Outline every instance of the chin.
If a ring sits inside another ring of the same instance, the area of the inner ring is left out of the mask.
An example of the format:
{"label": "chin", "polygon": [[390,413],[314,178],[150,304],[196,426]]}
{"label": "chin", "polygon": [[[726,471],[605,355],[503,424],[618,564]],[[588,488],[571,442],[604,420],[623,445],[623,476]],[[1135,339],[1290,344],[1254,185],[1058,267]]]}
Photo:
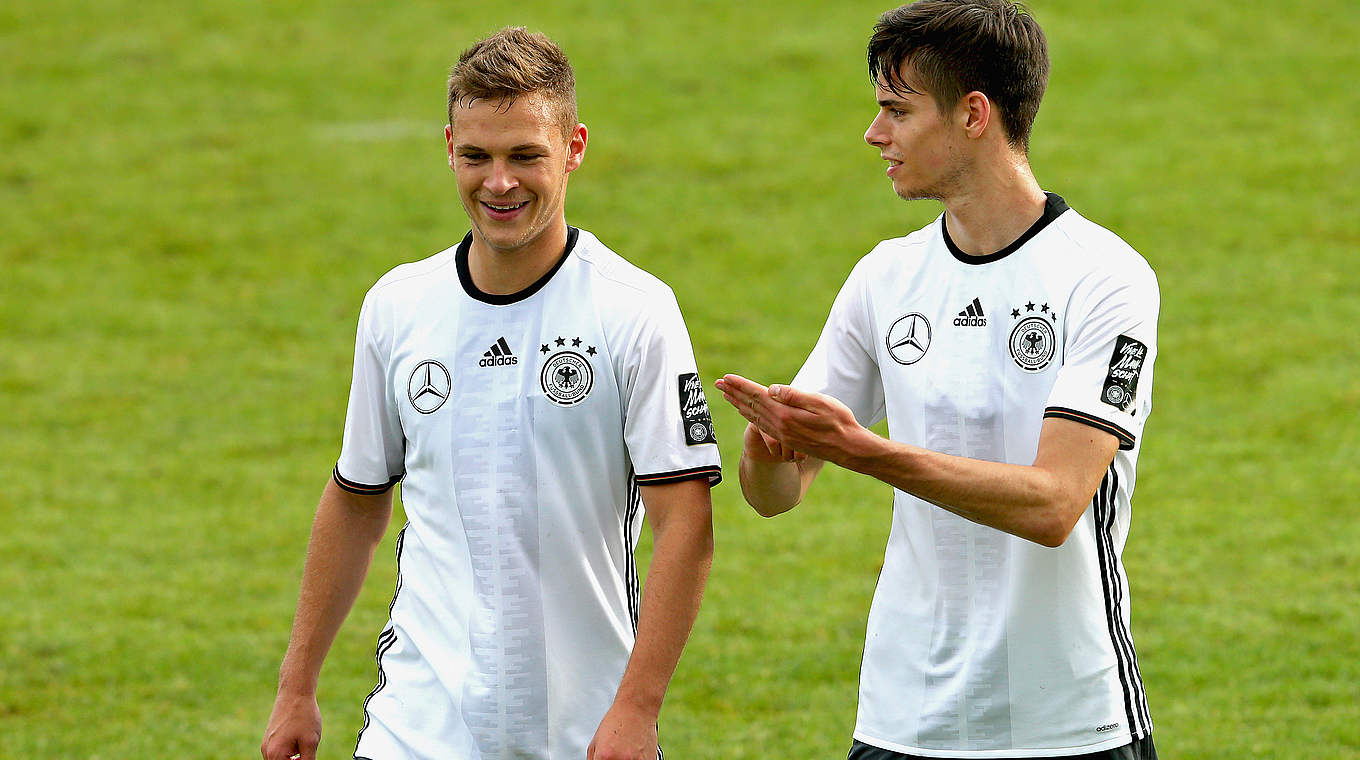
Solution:
{"label": "chin", "polygon": [[486,238],[489,247],[495,250],[504,251],[514,251],[523,248],[528,241],[520,237],[499,236]]}
{"label": "chin", "polygon": [[897,195],[904,200],[908,201],[923,200],[942,200],[944,196],[936,190],[929,188],[902,188],[900,189],[895,187],[894,190]]}
{"label": "chin", "polygon": [[522,235],[516,234],[503,230],[498,230],[494,224],[483,221],[475,225],[478,236],[492,249],[499,250],[515,248],[522,245]]}

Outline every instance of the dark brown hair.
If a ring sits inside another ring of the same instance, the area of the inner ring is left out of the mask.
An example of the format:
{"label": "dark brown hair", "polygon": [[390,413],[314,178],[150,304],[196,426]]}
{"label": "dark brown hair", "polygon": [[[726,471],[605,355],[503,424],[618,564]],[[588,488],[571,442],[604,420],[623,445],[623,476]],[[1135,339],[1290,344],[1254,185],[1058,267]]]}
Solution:
{"label": "dark brown hair", "polygon": [[903,79],[902,68],[907,65],[918,85],[930,92],[942,112],[952,109],[966,93],[980,91],[994,103],[1010,145],[1027,153],[1031,129],[1048,81],[1049,67],[1046,39],[1040,26],[1023,6],[1008,0],[920,0],[886,12],[879,18],[869,42],[867,55],[870,78],[897,93],[918,93]]}
{"label": "dark brown hair", "polygon": [[448,78],[448,118],[451,125],[456,107],[483,98],[510,102],[517,97],[542,92],[552,101],[559,122],[567,139],[577,124],[577,112],[574,75],[570,62],[558,46],[542,33],[530,33],[523,27],[506,27],[463,51]]}

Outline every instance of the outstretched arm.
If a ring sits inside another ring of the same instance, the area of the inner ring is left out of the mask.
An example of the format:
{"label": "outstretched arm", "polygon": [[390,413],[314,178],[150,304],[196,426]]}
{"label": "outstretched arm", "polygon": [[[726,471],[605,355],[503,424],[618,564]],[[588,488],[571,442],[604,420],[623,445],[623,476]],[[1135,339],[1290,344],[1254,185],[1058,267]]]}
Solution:
{"label": "outstretched arm", "polygon": [[293,757],[314,760],[321,733],[321,718],[315,695],[322,664],[337,633],[359,593],[376,548],[384,534],[392,512],[392,491],[377,495],[358,495],[341,489],[333,479],[327,483],[317,509],[309,541],[299,597],[288,648],[281,667],[277,696],[260,749],[264,760],[286,760]]}
{"label": "outstretched arm", "polygon": [[723,379],[738,407],[745,403],[755,426],[786,449],[798,451],[871,476],[965,518],[1047,546],[1061,546],[1085,510],[1118,448],[1118,440],[1111,434],[1077,422],[1054,418],[1044,419],[1035,461],[1030,465],[1005,464],[940,453],[883,438],[859,425],[850,410],[834,398],[781,385],[765,386],[731,374]]}
{"label": "outstretched arm", "polygon": [[713,547],[711,501],[707,479],[693,479],[671,484],[640,487],[653,533],[653,553],[642,596],[636,643],[612,705],[599,726],[586,754],[592,760],[657,760],[657,720],[666,691],[694,623],[711,564]]}

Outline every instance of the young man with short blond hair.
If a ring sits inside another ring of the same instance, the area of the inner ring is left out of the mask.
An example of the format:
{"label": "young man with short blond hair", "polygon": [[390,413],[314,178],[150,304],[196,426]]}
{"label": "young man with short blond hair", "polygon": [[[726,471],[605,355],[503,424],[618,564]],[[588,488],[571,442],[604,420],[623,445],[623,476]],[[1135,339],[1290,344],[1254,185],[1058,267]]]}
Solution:
{"label": "young man with short blond hair", "polygon": [[[458,246],[390,271],[369,291],[360,314],[353,379],[341,455],[316,512],[296,616],[261,754],[268,760],[314,757],[321,730],[315,695],[321,663],[353,601],[392,512],[392,488],[400,479],[408,522],[397,541],[398,578],[389,621],[378,639],[379,682],[369,696],[354,757],[375,760],[422,759],[658,760],[657,714],[698,610],[713,551],[709,488],[720,479],[717,446],[683,319],[671,289],[564,220],[567,177],[583,163],[588,130],[576,121],[574,79],[565,55],[544,36],[509,27],[465,51],[449,78],[447,154],[472,229]],[[645,504],[655,547],[643,594],[633,559]]]}

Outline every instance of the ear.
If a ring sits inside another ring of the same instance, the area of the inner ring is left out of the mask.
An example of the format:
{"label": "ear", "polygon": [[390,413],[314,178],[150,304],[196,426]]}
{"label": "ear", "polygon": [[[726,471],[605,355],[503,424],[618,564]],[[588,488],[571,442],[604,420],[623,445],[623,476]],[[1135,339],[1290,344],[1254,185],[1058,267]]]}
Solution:
{"label": "ear", "polygon": [[578,123],[572,132],[567,144],[567,150],[565,170],[568,174],[581,166],[584,156],[588,137],[588,130],[584,124]]}
{"label": "ear", "polygon": [[453,130],[452,125],[450,124],[445,126],[444,133],[446,140],[447,159],[450,169],[454,170],[454,153]]}
{"label": "ear", "polygon": [[960,124],[969,139],[978,139],[985,133],[990,123],[993,112],[993,107],[988,97],[980,91],[973,91],[968,93],[961,99],[956,113]]}

